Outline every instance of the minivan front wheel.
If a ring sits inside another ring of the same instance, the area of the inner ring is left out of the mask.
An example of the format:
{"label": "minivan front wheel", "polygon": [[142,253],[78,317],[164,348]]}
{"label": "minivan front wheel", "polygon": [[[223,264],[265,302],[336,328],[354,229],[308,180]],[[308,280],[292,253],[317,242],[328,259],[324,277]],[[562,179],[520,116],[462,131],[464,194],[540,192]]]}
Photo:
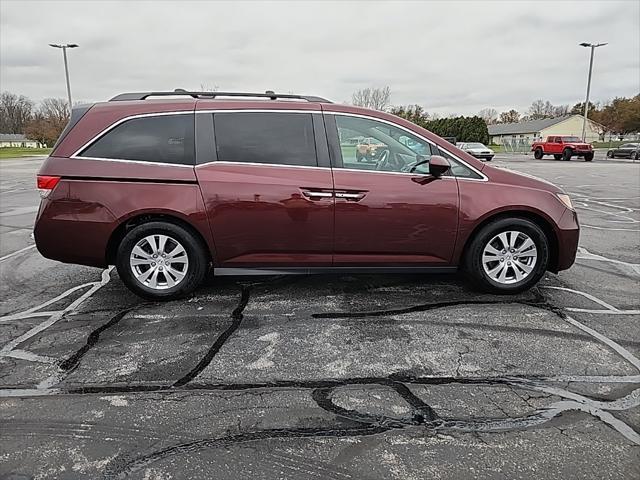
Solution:
{"label": "minivan front wheel", "polygon": [[202,282],[207,270],[207,257],[201,244],[192,233],[178,225],[164,222],[150,222],[138,226],[129,231],[118,247],[116,264],[119,276],[131,291],[142,297],[153,300],[168,300],[184,296],[194,291]]}
{"label": "minivan front wheel", "polygon": [[547,238],[539,226],[528,220],[520,218],[503,218],[487,225],[480,230],[471,243],[470,248],[466,255],[466,263],[465,268],[475,285],[482,290],[494,293],[517,293],[528,289],[536,284],[546,271],[549,259],[549,246]]}

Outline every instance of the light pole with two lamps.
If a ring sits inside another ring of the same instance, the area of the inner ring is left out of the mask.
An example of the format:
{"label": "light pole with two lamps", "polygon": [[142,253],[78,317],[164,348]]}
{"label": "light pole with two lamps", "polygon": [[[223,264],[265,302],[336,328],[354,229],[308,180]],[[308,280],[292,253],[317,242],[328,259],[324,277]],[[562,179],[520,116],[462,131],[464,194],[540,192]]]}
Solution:
{"label": "light pole with two lamps", "polygon": [[68,64],[66,50],[68,48],[76,48],[79,46],[76,44],[49,44],[49,46],[62,49],[63,53],[65,71],[67,92],[68,95],[69,111],[70,113],[72,109],[72,101],[70,85],[69,76]]}
{"label": "light pole with two lamps", "polygon": [[586,98],[584,106],[584,113],[582,133],[582,140],[585,141],[586,139],[586,131],[587,117],[589,105],[589,100],[591,80],[593,63],[594,53],[595,48],[602,46],[607,45],[607,43],[592,44],[590,43],[584,42],[579,44],[580,46],[585,47],[590,47],[591,49],[589,68],[587,88],[586,94]]}

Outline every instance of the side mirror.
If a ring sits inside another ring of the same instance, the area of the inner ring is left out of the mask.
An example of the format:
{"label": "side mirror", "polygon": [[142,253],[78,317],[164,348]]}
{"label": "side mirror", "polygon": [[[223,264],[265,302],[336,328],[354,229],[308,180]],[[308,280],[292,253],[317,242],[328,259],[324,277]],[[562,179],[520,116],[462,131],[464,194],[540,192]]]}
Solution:
{"label": "side mirror", "polygon": [[432,176],[437,178],[440,177],[449,170],[451,166],[448,160],[442,156],[436,155],[432,155],[429,161],[429,172]]}

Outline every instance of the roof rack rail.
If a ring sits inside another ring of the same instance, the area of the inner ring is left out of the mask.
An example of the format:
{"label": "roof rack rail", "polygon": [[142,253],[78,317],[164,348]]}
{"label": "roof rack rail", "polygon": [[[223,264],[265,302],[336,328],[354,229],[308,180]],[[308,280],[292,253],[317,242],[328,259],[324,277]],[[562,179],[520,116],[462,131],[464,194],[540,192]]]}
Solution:
{"label": "roof rack rail", "polygon": [[263,93],[235,92],[209,92],[187,91],[183,89],[176,89],[175,91],[141,92],[121,93],[108,101],[118,101],[143,100],[155,96],[190,96],[194,98],[238,97],[248,97],[267,98],[272,100],[283,99],[292,99],[305,100],[309,102],[328,103],[333,103],[323,97],[288,94],[279,94],[272,91],[267,91]]}

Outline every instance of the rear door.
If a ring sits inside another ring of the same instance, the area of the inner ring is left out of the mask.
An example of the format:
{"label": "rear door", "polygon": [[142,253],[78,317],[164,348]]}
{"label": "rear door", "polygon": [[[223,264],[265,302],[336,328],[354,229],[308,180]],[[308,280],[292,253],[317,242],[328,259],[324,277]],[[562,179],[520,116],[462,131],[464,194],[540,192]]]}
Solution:
{"label": "rear door", "polygon": [[[324,113],[332,158],[336,201],[335,206],[335,235],[334,266],[438,267],[450,265],[455,244],[458,224],[458,186],[454,176],[437,179],[428,175],[428,165],[424,162],[414,173],[410,172],[412,163],[428,161],[436,147],[403,129],[374,119],[348,115]],[[380,151],[373,162],[359,162],[353,149],[346,140],[357,136],[373,137],[381,146]]]}
{"label": "rear door", "polygon": [[196,175],[201,188],[216,249],[215,262],[217,268],[330,266],[332,262],[333,220],[334,211],[333,182],[324,127],[320,113],[292,111],[222,111],[196,113],[197,157]]}

